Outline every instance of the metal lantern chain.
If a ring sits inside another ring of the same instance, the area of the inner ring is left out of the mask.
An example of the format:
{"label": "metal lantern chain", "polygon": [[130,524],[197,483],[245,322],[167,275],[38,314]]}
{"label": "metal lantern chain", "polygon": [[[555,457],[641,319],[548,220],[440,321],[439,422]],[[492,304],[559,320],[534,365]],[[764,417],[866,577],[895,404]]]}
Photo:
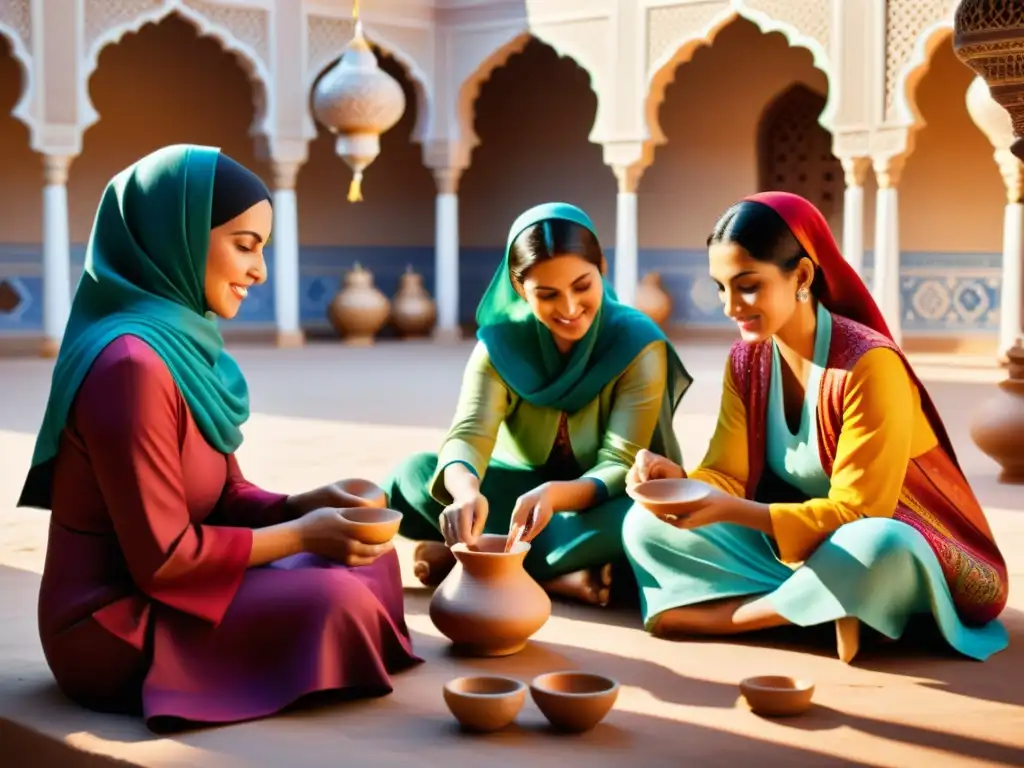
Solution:
{"label": "metal lantern chain", "polygon": [[380,67],[370,45],[364,37],[362,23],[359,17],[360,0],[355,0],[353,7],[354,33],[337,64],[321,78],[314,91],[313,108],[315,118],[336,136],[336,152],[354,172],[347,199],[351,202],[362,201],[361,183],[364,171],[380,153],[380,136],[395,125],[403,116],[406,106],[405,94],[400,84]]}

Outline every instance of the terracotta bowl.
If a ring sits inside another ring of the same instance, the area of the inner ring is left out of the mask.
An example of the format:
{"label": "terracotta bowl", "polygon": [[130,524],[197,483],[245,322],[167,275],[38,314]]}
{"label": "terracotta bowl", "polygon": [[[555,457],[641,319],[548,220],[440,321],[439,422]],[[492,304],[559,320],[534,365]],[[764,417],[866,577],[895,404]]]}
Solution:
{"label": "terracotta bowl", "polygon": [[450,680],[444,685],[443,693],[446,704],[454,717],[465,729],[481,733],[496,731],[509,725],[517,716],[525,702],[526,686],[518,680],[499,676],[467,676]]}
{"label": "terracotta bowl", "polygon": [[357,478],[351,478],[340,481],[337,485],[340,489],[349,494],[358,497],[367,501],[371,507],[382,508],[386,507],[387,501],[385,493],[379,486],[368,480]]}
{"label": "terracotta bowl", "polygon": [[350,536],[360,542],[370,545],[384,544],[394,538],[398,531],[403,515],[399,511],[384,508],[358,507],[339,510],[342,518],[347,523],[346,527]]}
{"label": "terracotta bowl", "polygon": [[758,676],[745,679],[740,683],[740,691],[755,714],[770,717],[782,717],[798,715],[807,711],[811,706],[815,687],[812,681],[784,676]]}
{"label": "terracotta bowl", "polygon": [[613,679],[600,675],[582,672],[565,671],[549,673],[536,677],[530,684],[531,696],[543,714],[556,729],[572,732],[583,732],[594,728],[610,711],[618,697],[619,683]]}
{"label": "terracotta bowl", "polygon": [[627,489],[627,494],[642,506],[660,517],[684,517],[694,505],[703,500],[711,491],[711,487],[700,481],[683,478],[684,479],[657,479],[644,482]]}

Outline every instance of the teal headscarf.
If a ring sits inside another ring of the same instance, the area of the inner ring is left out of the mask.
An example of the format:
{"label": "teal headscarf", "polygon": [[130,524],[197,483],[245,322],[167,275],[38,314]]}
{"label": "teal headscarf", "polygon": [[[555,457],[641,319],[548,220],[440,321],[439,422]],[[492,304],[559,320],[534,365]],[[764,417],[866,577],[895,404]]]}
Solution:
{"label": "teal headscarf", "polygon": [[602,305],[587,334],[565,355],[559,352],[550,331],[535,317],[529,305],[515,289],[509,267],[510,248],[518,236],[529,227],[548,220],[564,220],[580,225],[596,235],[595,227],[585,212],[570,204],[556,202],[539,205],[521,214],[510,229],[503,259],[477,309],[478,337],[486,346],[492,365],[509,387],[522,399],[534,405],[574,413],[598,397],[602,389],[625,370],[643,349],[656,339],[666,342],[669,365],[664,415],[654,445],[676,446],[670,419],[692,381],[672,345],[657,324],[639,310],[620,303],[611,285],[605,278]]}
{"label": "teal headscarf", "polygon": [[248,386],[235,360],[223,348],[223,341],[212,313],[207,313],[204,286],[218,148],[177,144],[157,150],[113,177],[101,198],[87,250],[84,271],[77,289],[53,374],[50,395],[19,505],[50,509],[52,469],[60,436],[78,389],[99,353],[116,338],[128,333],[148,343],[166,363],[204,438],[219,451],[230,454],[243,442],[240,427],[249,418]]}

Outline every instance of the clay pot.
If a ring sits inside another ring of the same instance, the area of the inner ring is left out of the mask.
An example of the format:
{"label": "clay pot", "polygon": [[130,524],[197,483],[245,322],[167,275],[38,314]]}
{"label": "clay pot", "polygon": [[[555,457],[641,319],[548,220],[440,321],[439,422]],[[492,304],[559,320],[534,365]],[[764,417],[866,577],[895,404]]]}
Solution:
{"label": "clay pot", "polygon": [[645,481],[627,489],[627,494],[647,510],[662,518],[683,517],[703,501],[712,490],[710,486],[700,481],[683,478],[681,479],[657,479]]}
{"label": "clay pot", "polygon": [[338,334],[350,345],[361,346],[373,345],[374,337],[387,321],[390,311],[390,303],[385,295],[375,287],[373,275],[357,262],[351,271],[346,275],[342,289],[336,294],[328,307],[328,318]]}
{"label": "clay pot", "polygon": [[364,501],[366,506],[381,508],[385,507],[387,503],[386,494],[382,489],[371,481],[359,478],[350,478],[339,481],[337,485],[341,490]]}
{"label": "clay pot", "polygon": [[467,730],[484,733],[500,730],[513,722],[525,703],[526,686],[518,680],[499,676],[470,676],[457,678],[446,683],[443,689],[444,700],[455,719]]}
{"label": "clay pot", "polygon": [[802,714],[811,707],[815,687],[812,682],[784,676],[761,676],[744,679],[740,684],[740,690],[754,714],[770,717],[782,717]]}
{"label": "clay pot", "polygon": [[551,613],[551,600],[541,586],[524,571],[523,562],[531,545],[521,541],[507,555],[504,551],[506,535],[483,534],[472,549],[461,543],[450,548],[458,563],[434,592],[429,609],[430,617],[436,628],[452,641],[456,652],[463,655],[492,657],[510,655],[522,650],[530,637],[544,625]]}
{"label": "clay pot", "polygon": [[555,729],[578,733],[592,729],[604,718],[614,705],[619,692],[619,682],[605,676],[581,672],[555,672],[538,676],[530,684],[531,697]]}
{"label": "clay pot", "polygon": [[399,289],[393,298],[391,316],[391,321],[401,337],[427,336],[434,326],[436,319],[436,304],[431,298],[424,286],[422,276],[414,271],[410,264],[400,279]]}
{"label": "clay pot", "polygon": [[639,282],[635,298],[635,306],[647,315],[656,323],[663,326],[668,320],[671,314],[672,306],[672,300],[669,294],[662,288],[661,275],[657,272],[648,272]]}
{"label": "clay pot", "polygon": [[1021,437],[1024,432],[1024,347],[1019,339],[1015,346],[1008,351],[1009,377],[998,384],[995,393],[978,408],[971,417],[970,432],[972,439],[979,448],[1002,467],[999,482],[1009,484],[1024,484],[1024,451],[1020,449]]}
{"label": "clay pot", "polygon": [[340,514],[345,524],[344,528],[347,535],[360,542],[369,545],[380,545],[392,540],[398,532],[403,515],[398,511],[384,508],[362,507],[353,507],[340,510]]}

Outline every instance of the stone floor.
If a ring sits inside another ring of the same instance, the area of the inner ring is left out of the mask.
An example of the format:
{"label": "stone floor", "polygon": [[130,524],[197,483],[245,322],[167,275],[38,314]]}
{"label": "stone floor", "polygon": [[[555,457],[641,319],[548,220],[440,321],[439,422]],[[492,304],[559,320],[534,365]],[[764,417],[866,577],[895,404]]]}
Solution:
{"label": "stone floor", "polygon": [[[35,602],[45,545],[46,515],[14,508],[48,390],[50,362],[6,358],[0,361],[0,750],[0,764],[12,768],[46,766],[303,766],[483,765],[495,760],[552,767],[577,758],[590,766],[621,766],[626,759],[641,765],[848,765],[1024,765],[1024,597],[1014,589],[1004,618],[1014,638],[1010,649],[982,664],[955,657],[927,635],[863,651],[852,667],[837,662],[832,631],[798,631],[753,638],[673,643],[651,639],[640,630],[635,614],[560,605],[526,651],[504,660],[455,661],[427,616],[428,594],[410,579],[407,542],[402,542],[409,619],[417,648],[428,663],[395,678],[395,694],[378,700],[307,708],[260,722],[158,738],[133,719],[97,716],[72,706],[55,690],[39,649],[35,626]],[[292,351],[238,346],[235,351],[249,378],[254,413],[240,454],[246,474],[266,487],[292,492],[347,476],[381,477],[404,453],[436,447],[450,419],[468,347],[410,343],[356,350],[323,343]],[[529,699],[517,726],[487,738],[463,736],[453,724],[440,697],[443,681],[467,670],[493,670],[528,680],[535,674],[561,668],[587,668],[617,677],[623,686],[616,708],[596,730],[578,737],[559,737],[545,730],[541,716]],[[914,359],[943,414],[1016,577],[1024,577],[1024,489],[997,485],[996,468],[969,441],[969,414],[1003,374],[983,359],[932,357]],[[676,420],[689,465],[698,461],[715,424],[725,347],[680,347],[696,381]],[[800,674],[816,680],[816,709],[791,722],[758,719],[738,701],[737,681],[756,673]]]}

